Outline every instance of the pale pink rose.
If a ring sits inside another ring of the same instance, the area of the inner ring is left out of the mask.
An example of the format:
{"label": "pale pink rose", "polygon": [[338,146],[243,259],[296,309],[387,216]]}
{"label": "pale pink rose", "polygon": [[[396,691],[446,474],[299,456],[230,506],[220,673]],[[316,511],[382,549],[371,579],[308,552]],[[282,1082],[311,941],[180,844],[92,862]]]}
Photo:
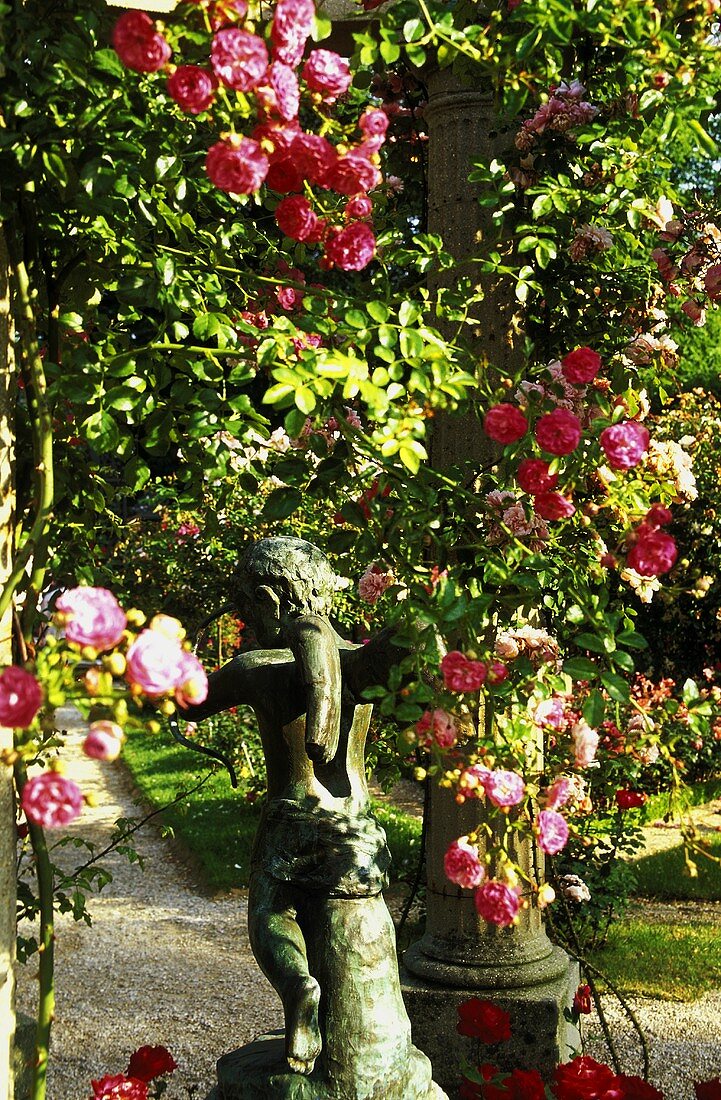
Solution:
{"label": "pale pink rose", "polygon": [[557,731],[563,730],[567,723],[565,715],[565,702],[561,697],[555,696],[550,699],[540,701],[530,712],[535,723],[543,728],[549,727]]}
{"label": "pale pink rose", "polygon": [[182,656],[179,674],[175,692],[176,699],[181,706],[201,704],[207,697],[208,691],[207,676],[200,661],[192,653],[184,651]]}
{"label": "pale pink rose", "polygon": [[587,724],[585,720],[581,718],[572,727],[572,736],[574,744],[575,764],[581,768],[586,767],[594,761],[596,752],[599,742],[599,734]]}
{"label": "pale pink rose", "polygon": [[547,790],[545,798],[547,810],[556,810],[567,803],[573,794],[573,787],[570,779],[565,776],[558,776]]}
{"label": "pale pink rose", "polygon": [[124,735],[122,728],[116,723],[108,720],[99,720],[91,724],[83,744],[83,751],[91,758],[107,761],[112,761],[118,758],[121,752]]}
{"label": "pale pink rose", "polygon": [[504,525],[508,528],[512,535],[518,537],[522,537],[531,533],[532,529],[532,523],[526,514],[525,508],[521,502],[517,502],[505,509],[501,517]]}
{"label": "pale pink rose", "polygon": [[126,676],[131,685],[136,687],[151,698],[158,697],[171,693],[183,682],[186,667],[185,662],[186,654],[179,641],[155,630],[147,629],[142,631],[128,650]]}
{"label": "pale pink rose", "polygon": [[562,815],[552,809],[547,809],[539,812],[536,822],[539,846],[541,850],[550,855],[554,855],[561,851],[568,841],[569,829],[566,821]]}
{"label": "pale pink rose", "polygon": [[466,797],[479,798],[483,798],[485,794],[485,781],[490,772],[488,768],[482,765],[474,764],[463,770],[458,782],[459,789]]}
{"label": "pale pink rose", "polygon": [[525,785],[522,777],[515,772],[504,770],[493,770],[488,773],[484,780],[484,786],[488,800],[498,807],[508,807],[518,804],[523,798],[525,794]]}
{"label": "pale pink rose", "polygon": [[102,652],[112,648],[121,641],[127,622],[126,616],[113,594],[108,589],[85,586],[81,586],[64,592],[56,601],[55,610],[64,616],[65,633],[67,640],[82,646],[88,646]]}
{"label": "pale pink rose", "polygon": [[365,603],[374,604],[379,598],[394,582],[393,574],[389,571],[385,572],[381,571],[375,564],[368,567],[360,579],[358,585],[359,596]]}
{"label": "pale pink rose", "polygon": [[505,632],[501,632],[497,636],[495,644],[495,652],[498,656],[507,660],[513,660],[519,656],[520,650],[517,641],[509,634]]}
{"label": "pale pink rose", "polygon": [[449,880],[465,889],[472,889],[480,885],[485,877],[485,868],[480,862],[476,848],[467,842],[467,837],[463,836],[452,842],[444,855],[444,868],[446,876]]}
{"label": "pale pink rose", "polygon": [[27,781],[23,790],[21,801],[22,808],[29,821],[44,828],[58,828],[66,826],[80,814],[83,804],[83,795],[77,784],[53,771],[47,771]]}
{"label": "pale pink rose", "polygon": [[440,748],[445,749],[453,747],[457,741],[457,732],[455,723],[452,717],[442,709],[438,708],[431,711],[427,710],[415,726],[416,732],[426,744],[430,744],[434,741]]}
{"label": "pale pink rose", "polygon": [[520,906],[520,901],[517,893],[505,884],[495,880],[491,880],[482,884],[476,891],[474,899],[476,908],[481,918],[487,922],[503,927],[511,925],[515,922]]}

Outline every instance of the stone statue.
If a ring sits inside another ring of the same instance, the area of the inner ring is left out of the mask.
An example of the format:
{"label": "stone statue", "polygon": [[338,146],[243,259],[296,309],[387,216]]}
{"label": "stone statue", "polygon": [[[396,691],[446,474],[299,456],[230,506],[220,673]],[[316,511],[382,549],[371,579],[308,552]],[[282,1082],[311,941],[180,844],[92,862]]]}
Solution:
{"label": "stone statue", "polygon": [[370,812],[363,753],[373,707],[361,698],[364,687],[384,681],[397,656],[387,631],[364,647],[348,643],[335,632],[329,620],[336,578],[327,559],[317,548],[299,538],[261,539],[245,553],[238,568],[236,604],[263,649],[241,654],[209,678],[209,698],[187,713],[193,722],[236,705],[251,705],[258,720],[267,767],[268,791],[253,849],[249,898],[249,933],[256,960],[284,1003],[285,1043],[266,1037],[220,1059],[218,1100],[252,1097],[291,1097],[295,1100],[428,1100],[445,1096],[432,1081],[429,1060],[411,1044],[410,1026],[401,995],[392,922],[381,894],[390,860],[383,831]]}

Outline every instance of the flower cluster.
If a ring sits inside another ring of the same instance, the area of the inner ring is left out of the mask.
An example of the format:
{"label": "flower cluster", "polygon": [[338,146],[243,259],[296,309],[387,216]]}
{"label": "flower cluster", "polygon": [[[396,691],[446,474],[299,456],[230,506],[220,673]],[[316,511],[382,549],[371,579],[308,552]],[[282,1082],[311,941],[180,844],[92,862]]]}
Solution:
{"label": "flower cluster", "polygon": [[721,301],[721,230],[702,213],[681,211],[675,217],[672,205],[665,199],[665,205],[659,215],[660,232],[659,237],[665,243],[652,251],[651,257],[656,264],[665,292],[674,298],[683,299],[681,308],[695,325],[702,326],[705,322],[706,306]]}
{"label": "flower cluster", "polygon": [[[284,235],[293,240],[324,247],[320,266],[360,272],[375,257],[376,239],[369,221],[373,205],[367,193],[380,185],[379,154],[390,121],[385,111],[371,107],[363,111],[357,123],[358,134],[354,143],[333,145],[325,135],[325,108],[346,94],[352,81],[348,61],[332,50],[317,48],[305,53],[315,17],[314,0],[278,0],[264,38],[244,23],[249,6],[243,1],[230,5],[202,3],[212,9],[212,35],[207,66],[191,64],[170,65],[171,47],[147,14],[135,10],[124,13],[116,23],[112,42],[121,60],[132,70],[147,73],[168,70],[167,91],[183,112],[196,115],[212,110],[221,87],[225,103],[235,92],[237,107],[229,131],[221,133],[206,155],[206,171],[212,183],[222,191],[241,196],[257,193],[263,185],[282,196],[275,209],[276,222]],[[314,110],[319,120],[319,133],[301,128],[300,110]],[[341,209],[330,208],[321,193],[331,191],[345,200]],[[248,117],[247,132],[238,132],[235,123]]]}
{"label": "flower cluster", "polygon": [[563,82],[549,89],[549,97],[536,111],[533,117],[525,121],[521,130],[516,137],[516,145],[522,152],[526,153],[533,149],[537,138],[546,133],[550,133],[572,139],[574,129],[593,120],[598,115],[598,108],[585,100],[586,89],[577,78],[569,83]]}

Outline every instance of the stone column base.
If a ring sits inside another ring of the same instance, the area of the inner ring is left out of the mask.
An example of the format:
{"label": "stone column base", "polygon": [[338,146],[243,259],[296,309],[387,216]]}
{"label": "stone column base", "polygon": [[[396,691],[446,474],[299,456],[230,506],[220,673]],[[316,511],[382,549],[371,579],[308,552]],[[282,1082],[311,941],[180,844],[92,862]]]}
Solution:
{"label": "stone column base", "polygon": [[337,1084],[333,1087],[317,1068],[309,1077],[290,1071],[285,1056],[284,1036],[281,1032],[262,1036],[251,1043],[222,1057],[218,1062],[218,1085],[206,1100],[448,1100],[441,1089],[431,1081],[429,1060],[419,1051],[412,1048],[404,1069],[372,1083],[365,1079],[349,1091],[347,1084],[339,1092]]}
{"label": "stone column base", "polygon": [[[440,981],[430,981],[401,970],[402,991],[412,1028],[412,1042],[430,1058],[434,1078],[451,1098],[457,1097],[463,1063],[491,1062],[505,1072],[516,1068],[537,1070],[545,1080],[549,1080],[556,1065],[569,1060],[582,1049],[578,1028],[564,1018],[564,1010],[571,1007],[579,979],[578,965],[567,958],[562,974],[536,984],[513,988],[484,987],[474,983],[474,971],[470,967],[466,987],[459,987],[454,981],[455,973],[447,985],[442,984],[442,973],[438,974]],[[512,1040],[491,1047],[457,1033],[458,1006],[473,997],[491,1001],[511,1014]]]}

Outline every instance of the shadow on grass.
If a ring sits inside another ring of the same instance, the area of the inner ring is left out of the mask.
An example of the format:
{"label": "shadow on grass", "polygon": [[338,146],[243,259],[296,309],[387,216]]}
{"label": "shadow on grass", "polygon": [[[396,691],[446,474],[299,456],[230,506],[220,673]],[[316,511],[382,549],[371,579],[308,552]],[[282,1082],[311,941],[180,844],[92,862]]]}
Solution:
{"label": "shadow on grass", "polygon": [[[698,872],[696,877],[690,877],[685,864],[683,846],[679,846],[644,856],[634,861],[633,870],[637,880],[636,895],[642,897],[672,900],[682,900],[686,899],[716,901],[721,900],[721,865],[701,854],[692,856]],[[715,835],[705,841],[705,846],[709,854],[716,859],[721,859],[721,835]]]}

